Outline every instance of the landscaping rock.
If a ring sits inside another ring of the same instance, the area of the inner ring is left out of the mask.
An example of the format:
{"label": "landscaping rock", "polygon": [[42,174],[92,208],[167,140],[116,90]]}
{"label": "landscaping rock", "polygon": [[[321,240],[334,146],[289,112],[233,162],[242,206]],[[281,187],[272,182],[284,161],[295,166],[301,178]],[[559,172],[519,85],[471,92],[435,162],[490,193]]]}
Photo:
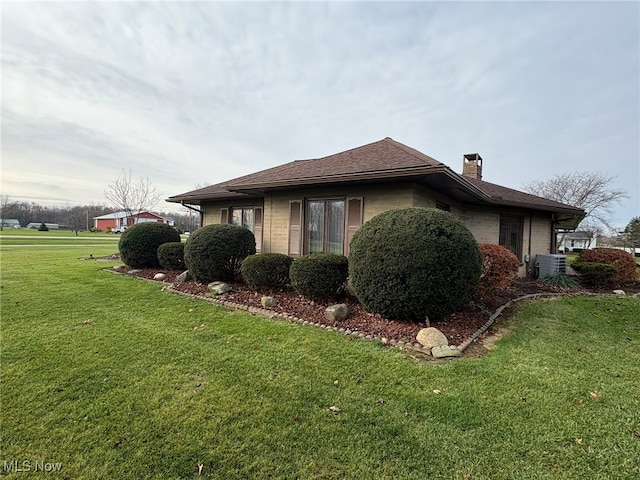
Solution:
{"label": "landscaping rock", "polygon": [[154,275],[153,279],[158,281],[162,281],[166,279],[166,274],[162,273],[156,273],[158,274]]}
{"label": "landscaping rock", "polygon": [[332,305],[326,308],[325,313],[325,318],[330,321],[342,321],[346,319],[349,315],[350,311],[349,312],[349,307],[345,304],[335,304],[337,305]]}
{"label": "landscaping rock", "polygon": [[265,308],[269,308],[274,307],[277,305],[277,301],[274,297],[268,296],[263,296],[261,299],[261,303]]}
{"label": "landscaping rock", "polygon": [[222,295],[231,291],[231,287],[226,283],[217,281],[208,284],[208,289],[209,287],[210,291],[214,292],[219,295]]}
{"label": "landscaping rock", "polygon": [[415,339],[423,346],[427,348],[440,347],[449,345],[448,339],[446,337],[442,332],[437,329],[433,327],[427,327],[429,328],[424,328],[419,331]]}
{"label": "landscaping rock", "polygon": [[458,357],[462,356],[462,352],[458,348],[454,346],[450,346],[436,346],[432,347],[431,351],[431,355],[435,358]]}
{"label": "landscaping rock", "polygon": [[617,295],[618,296],[626,296],[626,294],[624,290],[619,290],[619,289],[617,290],[613,290],[613,294]]}
{"label": "landscaping rock", "polygon": [[127,274],[131,275],[135,275],[140,273],[142,271],[139,269],[132,269],[127,271]]}
{"label": "landscaping rock", "polygon": [[186,270],[186,271],[177,276],[175,280],[175,283],[183,283],[193,279],[191,278],[193,278],[189,270]]}

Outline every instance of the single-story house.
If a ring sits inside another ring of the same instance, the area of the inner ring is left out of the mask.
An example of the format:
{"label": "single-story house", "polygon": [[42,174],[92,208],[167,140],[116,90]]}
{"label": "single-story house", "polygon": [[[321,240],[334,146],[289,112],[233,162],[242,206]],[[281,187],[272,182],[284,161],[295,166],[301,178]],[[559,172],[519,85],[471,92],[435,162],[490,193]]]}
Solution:
{"label": "single-story house", "polygon": [[165,223],[172,226],[175,224],[174,220],[148,211],[141,211],[130,214],[124,211],[121,211],[104,215],[93,218],[95,229],[104,231],[113,230],[121,230],[134,224],[146,222],[156,222]]}
{"label": "single-story house", "polygon": [[586,249],[597,248],[597,236],[593,233],[590,232],[577,230],[577,231],[559,234],[559,245],[558,247],[559,251],[564,253],[571,252],[579,252]]}
{"label": "single-story house", "polygon": [[534,271],[535,255],[556,252],[556,229],[573,230],[586,213],[581,209],[487,182],[482,179],[482,158],[477,154],[463,155],[463,174],[458,174],[446,165],[389,137],[373,143],[322,158],[296,161],[171,197],[166,200],[199,209],[202,225],[229,223],[245,226],[255,233],[257,251],[289,254],[294,257],[316,252],[330,252],[347,255],[351,238],[362,224],[377,214],[390,209],[409,207],[430,207],[450,211],[469,228],[479,243],[501,244],[513,251],[521,261],[521,276]]}

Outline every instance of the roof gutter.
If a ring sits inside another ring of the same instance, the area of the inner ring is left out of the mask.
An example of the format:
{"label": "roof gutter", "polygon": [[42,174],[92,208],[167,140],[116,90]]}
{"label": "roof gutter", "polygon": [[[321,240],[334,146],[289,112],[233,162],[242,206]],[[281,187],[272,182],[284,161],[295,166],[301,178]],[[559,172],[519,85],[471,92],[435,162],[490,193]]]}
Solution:
{"label": "roof gutter", "polygon": [[183,200],[179,202],[182,206],[198,213],[199,213],[201,216],[203,212],[199,209],[192,206],[188,204]]}

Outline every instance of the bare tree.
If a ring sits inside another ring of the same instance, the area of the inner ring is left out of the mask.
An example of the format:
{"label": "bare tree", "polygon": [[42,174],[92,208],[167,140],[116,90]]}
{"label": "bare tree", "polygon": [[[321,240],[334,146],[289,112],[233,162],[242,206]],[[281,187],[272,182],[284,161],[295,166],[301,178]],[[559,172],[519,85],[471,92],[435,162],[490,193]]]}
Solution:
{"label": "bare tree", "polygon": [[4,224],[6,219],[7,207],[9,204],[9,196],[7,195],[0,195],[0,231],[2,231],[4,227]]}
{"label": "bare tree", "polygon": [[584,209],[586,213],[583,221],[594,228],[599,225],[604,226],[609,229],[613,228],[610,222],[614,205],[629,197],[624,190],[614,189],[613,184],[615,177],[599,172],[569,172],[563,174],[559,174],[548,180],[530,182],[523,187],[526,192],[572,206]]}
{"label": "bare tree", "polygon": [[70,212],[67,220],[70,228],[74,231],[77,237],[79,232],[85,224],[85,217],[76,209]]}
{"label": "bare tree", "polygon": [[150,182],[148,178],[140,178],[136,181],[132,180],[131,168],[128,173],[123,169],[123,175],[115,180],[104,192],[105,196],[115,207],[124,211],[129,219],[139,212],[152,210],[156,206],[160,199],[160,195],[156,193],[155,188]]}

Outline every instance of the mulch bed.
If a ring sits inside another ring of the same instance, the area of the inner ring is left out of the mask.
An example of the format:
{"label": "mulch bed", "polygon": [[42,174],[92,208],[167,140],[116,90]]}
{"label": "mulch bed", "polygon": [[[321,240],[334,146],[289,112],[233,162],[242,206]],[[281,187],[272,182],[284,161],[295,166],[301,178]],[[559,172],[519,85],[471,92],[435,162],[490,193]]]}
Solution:
{"label": "mulch bed", "polygon": [[[368,335],[395,341],[414,342],[418,331],[428,325],[424,323],[389,320],[365,311],[356,299],[347,295],[324,302],[314,302],[304,298],[291,288],[267,292],[255,292],[242,283],[230,283],[232,291],[217,298],[230,302],[251,307],[262,308],[261,299],[263,295],[273,296],[278,301],[277,306],[269,309],[277,313],[285,314],[323,325],[342,328]],[[529,279],[518,279],[511,288],[502,290],[491,296],[472,301],[462,311],[452,314],[441,320],[432,322],[430,326],[438,328],[448,338],[450,345],[460,345],[484,325],[497,308],[512,300],[526,295],[542,293],[551,294],[582,293],[611,293],[611,289],[599,291],[579,289],[565,290],[545,285],[541,281]],[[205,298],[210,298],[208,286],[192,281],[174,283],[175,279],[181,272],[169,271],[157,269],[144,269],[135,274],[139,278],[152,279],[157,273],[164,273],[166,277],[164,282],[173,284],[172,290]],[[347,320],[340,322],[331,322],[326,319],[324,312],[326,307],[335,303],[345,303],[350,306],[351,312]],[[636,293],[640,291],[640,284],[622,286],[629,293]],[[491,330],[478,337],[477,342],[481,342]]]}

